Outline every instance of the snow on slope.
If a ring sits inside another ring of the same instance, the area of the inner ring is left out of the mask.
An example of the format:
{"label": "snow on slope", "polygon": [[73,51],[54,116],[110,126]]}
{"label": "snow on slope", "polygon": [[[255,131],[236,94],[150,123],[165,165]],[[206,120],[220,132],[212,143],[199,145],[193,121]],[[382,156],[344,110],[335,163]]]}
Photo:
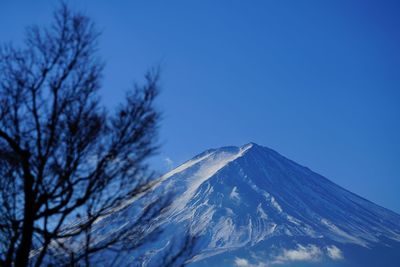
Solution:
{"label": "snow on slope", "polygon": [[[202,237],[202,246],[192,260],[194,263],[225,252],[259,245],[275,238],[307,238],[326,245],[317,248],[321,251],[326,251],[322,254],[332,259],[331,254],[341,255],[342,251],[334,244],[351,244],[366,248],[370,248],[386,239],[400,242],[400,216],[374,204],[338,186],[314,172],[287,159],[270,149],[252,143],[241,147],[227,147],[208,151],[204,153],[167,174],[167,183],[174,188],[178,187],[179,196],[175,201],[164,226],[181,228],[185,223],[189,223],[192,233]],[[296,244],[301,248],[302,244]],[[306,248],[310,244],[304,244]]]}
{"label": "snow on slope", "polygon": [[[325,178],[269,149],[252,143],[239,147],[226,147],[205,151],[159,178],[156,194],[162,190],[176,193],[172,204],[158,221],[158,226],[165,231],[153,247],[147,248],[146,255],[141,263],[135,262],[129,254],[119,265],[124,266],[158,266],[158,257],[168,250],[174,238],[181,238],[188,228],[190,233],[199,237],[193,256],[188,262],[193,266],[211,266],[232,265],[265,266],[266,261],[270,266],[299,261],[319,262],[323,259],[339,262],[339,266],[376,266],[367,264],[345,265],[346,259],[352,257],[353,250],[365,249],[368,255],[375,255],[372,250],[378,246],[386,248],[397,246],[400,250],[400,215],[383,208],[344,189]],[[101,224],[112,232],[130,226],[130,216],[135,213],[135,201],[131,201],[125,210],[118,211]],[[107,230],[102,229],[102,238],[107,238]]]}
{"label": "snow on slope", "polygon": [[192,161],[190,161],[180,166],[166,175],[168,177],[183,171],[191,166],[201,163],[198,169],[194,172],[190,174],[185,181],[186,185],[186,188],[184,193],[176,199],[174,200],[173,209],[176,211],[181,211],[192,198],[200,186],[216,173],[230,162],[231,162],[242,156],[248,149],[252,147],[252,144],[249,144],[240,148],[236,151],[229,150],[223,151],[215,151],[211,152]]}

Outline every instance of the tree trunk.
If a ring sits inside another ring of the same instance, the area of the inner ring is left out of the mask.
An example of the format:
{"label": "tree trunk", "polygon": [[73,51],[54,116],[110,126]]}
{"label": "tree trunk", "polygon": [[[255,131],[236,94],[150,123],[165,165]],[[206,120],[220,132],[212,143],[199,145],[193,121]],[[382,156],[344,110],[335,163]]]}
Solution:
{"label": "tree trunk", "polygon": [[33,181],[32,177],[29,174],[25,181],[24,189],[25,193],[24,214],[24,218],[23,223],[21,241],[16,254],[15,262],[15,266],[22,267],[28,265],[29,260],[29,256],[32,244],[33,233],[34,227],[35,205],[35,200],[32,189]]}

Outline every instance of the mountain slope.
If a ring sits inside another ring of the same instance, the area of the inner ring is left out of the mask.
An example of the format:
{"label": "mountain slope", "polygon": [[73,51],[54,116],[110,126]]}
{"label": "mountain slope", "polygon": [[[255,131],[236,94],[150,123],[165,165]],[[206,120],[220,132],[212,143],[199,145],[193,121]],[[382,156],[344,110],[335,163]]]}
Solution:
{"label": "mountain slope", "polygon": [[[233,255],[239,254],[241,248],[250,251],[251,246],[262,252],[255,258],[265,257],[261,262],[278,263],[301,261],[318,261],[322,258],[345,261],[348,256],[351,261],[352,255],[347,255],[345,248],[350,247],[371,252],[376,247],[392,247],[397,245],[400,240],[400,216],[352,193],[338,186],[325,178],[269,149],[252,143],[241,147],[227,147],[206,151],[165,176],[164,186],[173,186],[178,192],[179,197],[175,201],[168,215],[168,223],[179,229],[179,224],[190,223],[191,232],[201,236],[201,243],[192,262],[199,265],[207,258],[227,252]],[[241,264],[241,258],[235,256],[236,264]],[[270,256],[265,250],[271,251]]]}
{"label": "mountain slope", "polygon": [[[400,258],[400,215],[381,207],[346,190],[314,172],[284,157],[271,149],[251,143],[240,147],[225,147],[217,149],[207,150],[163,176],[157,190],[173,189],[176,196],[170,208],[160,220],[158,224],[164,231],[158,242],[146,248],[146,254],[141,263],[126,259],[118,265],[160,266],[159,258],[172,244],[171,240],[178,240],[189,228],[191,234],[199,236],[193,251],[193,255],[188,262],[190,266],[376,266],[399,266]],[[129,207],[117,220],[109,218],[104,224],[116,223],[128,225],[129,217]]]}

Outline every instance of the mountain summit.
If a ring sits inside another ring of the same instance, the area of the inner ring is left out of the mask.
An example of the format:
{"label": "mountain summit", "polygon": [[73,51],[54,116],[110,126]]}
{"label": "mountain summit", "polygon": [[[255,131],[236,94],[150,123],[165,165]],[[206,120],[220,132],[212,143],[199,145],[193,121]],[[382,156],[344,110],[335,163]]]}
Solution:
{"label": "mountain summit", "polygon": [[183,235],[187,229],[198,238],[193,250],[193,256],[188,260],[189,266],[354,266],[398,266],[400,259],[400,215],[377,205],[339,186],[322,176],[288,159],[271,149],[252,143],[239,147],[225,147],[207,150],[161,177],[159,188],[174,188],[176,196],[166,214],[158,223],[165,230],[160,240],[146,257],[145,265],[157,266],[157,254],[169,245],[171,240]]}
{"label": "mountain summit", "polygon": [[[319,266],[324,262],[341,266],[360,260],[360,265],[372,264],[374,266],[382,265],[382,259],[399,249],[400,233],[400,216],[344,189],[318,174],[284,157],[273,150],[252,143],[239,147],[226,147],[205,151],[164,176],[166,186],[174,186],[178,193],[170,212],[168,220],[171,224],[189,223],[193,234],[200,235],[201,245],[192,261],[192,265],[205,266],[216,264],[246,266],[261,264],[269,265],[278,264],[314,263]],[[363,251],[371,256],[366,263],[363,255]],[[389,267],[390,260],[385,265]]]}

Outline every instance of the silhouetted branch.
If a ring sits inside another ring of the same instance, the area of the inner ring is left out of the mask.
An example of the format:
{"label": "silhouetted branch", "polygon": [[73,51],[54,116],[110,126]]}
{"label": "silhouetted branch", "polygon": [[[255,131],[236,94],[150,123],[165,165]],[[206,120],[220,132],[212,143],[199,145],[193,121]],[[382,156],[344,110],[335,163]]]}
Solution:
{"label": "silhouetted branch", "polygon": [[[108,112],[100,103],[98,92],[101,86],[103,64],[97,55],[97,42],[99,34],[91,20],[82,14],[72,11],[63,3],[54,15],[54,23],[48,28],[31,27],[28,31],[24,50],[5,45],[0,51],[0,262],[1,266],[36,266],[56,260],[68,264],[90,264],[92,254],[105,250],[133,250],[155,238],[160,230],[155,225],[155,220],[168,204],[168,197],[163,195],[144,206],[129,230],[115,232],[100,243],[95,235],[98,222],[105,219],[116,210],[123,210],[127,204],[146,195],[155,185],[147,169],[146,159],[157,151],[156,140],[159,114],[153,106],[159,90],[159,71],[148,72],[144,84],[128,92],[124,102],[117,107],[114,113]],[[74,240],[84,241],[85,245],[77,250],[71,246]],[[58,251],[63,251],[64,255],[58,255]]]}

